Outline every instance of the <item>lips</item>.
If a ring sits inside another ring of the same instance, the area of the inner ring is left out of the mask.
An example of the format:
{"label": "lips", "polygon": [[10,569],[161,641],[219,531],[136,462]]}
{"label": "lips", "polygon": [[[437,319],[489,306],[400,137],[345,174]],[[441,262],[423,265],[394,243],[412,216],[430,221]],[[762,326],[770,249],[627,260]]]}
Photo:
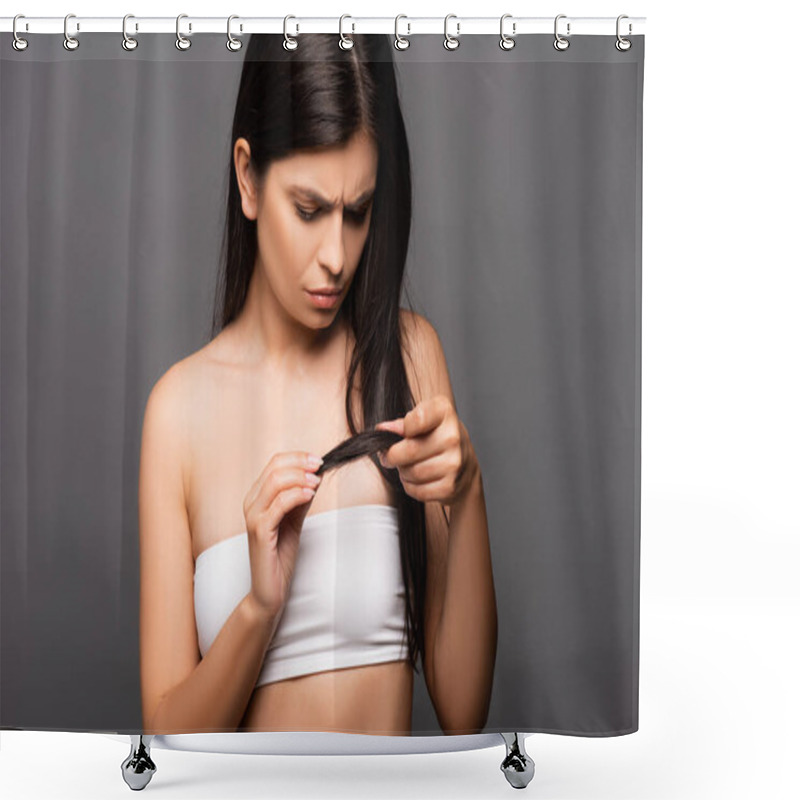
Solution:
{"label": "lips", "polygon": [[339,298],[342,290],[333,292],[329,290],[317,291],[313,292],[309,290],[306,290],[311,302],[318,308],[323,309],[333,309],[338,303]]}
{"label": "lips", "polygon": [[307,290],[312,294],[337,295],[341,292],[341,289],[320,288],[322,289],[315,289]]}

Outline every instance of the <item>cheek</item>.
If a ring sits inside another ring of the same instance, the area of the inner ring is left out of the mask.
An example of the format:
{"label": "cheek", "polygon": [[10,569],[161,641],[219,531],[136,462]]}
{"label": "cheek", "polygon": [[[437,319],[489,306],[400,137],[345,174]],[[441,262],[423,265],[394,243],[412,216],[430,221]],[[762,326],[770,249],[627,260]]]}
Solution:
{"label": "cheek", "polygon": [[258,231],[259,247],[262,259],[273,277],[280,282],[294,282],[302,273],[313,249],[313,238],[295,213],[290,210],[279,209],[259,217]]}
{"label": "cheek", "polygon": [[365,245],[369,231],[370,223],[370,216],[368,215],[362,225],[355,227],[351,227],[348,236],[348,251],[356,255],[355,261],[358,261]]}

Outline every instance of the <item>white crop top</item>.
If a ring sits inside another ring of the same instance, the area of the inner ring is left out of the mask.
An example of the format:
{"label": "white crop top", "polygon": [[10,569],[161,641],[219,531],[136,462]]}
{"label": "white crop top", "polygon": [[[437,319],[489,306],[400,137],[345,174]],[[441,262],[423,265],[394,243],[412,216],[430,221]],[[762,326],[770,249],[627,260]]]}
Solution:
{"label": "white crop top", "polygon": [[[392,505],[368,504],[338,508],[305,516],[300,535],[298,553],[286,603],[268,649],[256,686],[316,672],[407,659],[408,645],[404,637],[405,599],[399,542],[398,510]],[[251,588],[247,531],[216,543],[197,556],[194,574],[194,607],[200,654],[204,656],[230,615]]]}

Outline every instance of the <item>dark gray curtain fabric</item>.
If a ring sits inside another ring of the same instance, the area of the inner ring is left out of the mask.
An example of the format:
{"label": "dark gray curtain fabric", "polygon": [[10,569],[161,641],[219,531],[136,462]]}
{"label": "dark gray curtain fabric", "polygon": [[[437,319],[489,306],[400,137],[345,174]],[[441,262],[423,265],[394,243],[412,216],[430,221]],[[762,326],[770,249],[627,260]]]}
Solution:
{"label": "dark gray curtain fabric", "polygon": [[[630,52],[617,51],[614,36],[574,36],[568,51],[556,52],[552,36],[520,36],[513,51],[501,51],[496,35],[464,36],[459,50],[447,52],[438,36],[418,36],[395,60],[411,155],[414,206],[407,277],[412,306],[434,323],[445,349],[458,408],[482,465],[500,631],[490,711],[484,732],[521,731],[604,737],[638,730],[643,36],[634,37]],[[118,34],[87,34],[76,52],[65,52],[60,36],[31,36],[27,52],[0,47],[0,413],[0,728],[131,733],[141,729],[139,655],[138,473],[143,412],[150,389],[167,368],[208,341],[224,211],[227,144],[244,50],[231,55],[220,36],[196,35],[188,52],[177,52],[172,34],[147,34],[133,53],[122,50]],[[413,734],[441,733],[423,680],[414,682]]]}

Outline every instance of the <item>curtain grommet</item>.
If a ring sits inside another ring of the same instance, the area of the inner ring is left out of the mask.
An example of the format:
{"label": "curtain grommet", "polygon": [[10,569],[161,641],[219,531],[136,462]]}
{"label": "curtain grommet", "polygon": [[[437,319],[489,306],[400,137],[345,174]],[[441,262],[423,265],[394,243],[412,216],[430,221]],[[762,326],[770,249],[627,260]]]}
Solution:
{"label": "curtain grommet", "polygon": [[234,37],[231,32],[231,23],[233,19],[239,19],[238,15],[229,15],[227,23],[227,38],[226,47],[231,52],[236,52],[240,50],[242,46],[242,41],[239,39]]}
{"label": "curtain grommet", "polygon": [[499,47],[505,51],[512,50],[516,43],[514,37],[516,34],[516,23],[512,21],[512,34],[509,35],[504,32],[504,23],[505,19],[512,17],[512,14],[503,14],[500,20],[500,38]]}
{"label": "curtain grommet", "polygon": [[[297,38],[291,37],[287,31],[287,24],[289,19],[296,19],[296,17],[292,15],[286,15],[284,18],[284,39],[283,46],[286,51],[294,51],[298,46],[298,42]],[[296,32],[299,33],[299,23],[296,27]]]}
{"label": "curtain grommet", "polygon": [[26,17],[22,14],[18,14],[13,17],[12,32],[13,34],[12,45],[15,50],[19,52],[24,51],[28,46],[28,41],[17,34],[17,20]]}
{"label": "curtain grommet", "polygon": [[[68,20],[77,16],[73,13],[68,13],[64,19],[64,35],[63,48],[69,51],[75,51],[79,46],[79,41],[76,37],[72,37],[68,32]],[[79,22],[75,30],[80,31]]]}
{"label": "curtain grommet", "polygon": [[456,34],[454,35],[448,34],[447,25],[450,18],[457,18],[456,14],[452,13],[447,15],[446,16],[444,22],[444,33],[445,37],[443,41],[443,46],[449,51],[454,51],[459,47],[460,43],[458,37],[460,34],[460,21],[457,21],[456,26]]}
{"label": "curtain grommet", "polygon": [[[177,36],[175,44],[176,48],[182,51],[188,50],[191,45],[191,40],[181,34],[180,29],[180,19],[188,17],[188,14],[182,13],[177,16],[176,21],[176,36]],[[191,22],[189,25],[189,29],[191,32]]]}
{"label": "curtain grommet", "polygon": [[[348,14],[344,14],[340,16],[339,25],[339,34],[340,38],[338,43],[341,50],[346,51],[352,49],[354,45],[354,40],[343,33],[343,23],[346,18],[352,19],[352,16]],[[351,27],[351,33],[355,33],[355,23],[353,23]]]}
{"label": "curtain grommet", "polygon": [[[559,19],[568,17],[564,14],[560,14],[555,17],[554,26],[554,31],[555,37],[554,44],[554,48],[559,51],[564,51],[569,47],[570,43],[568,39],[559,34],[558,29],[558,23]],[[567,21],[567,36],[570,36],[570,23]]]}
{"label": "curtain grommet", "polygon": [[[127,14],[123,17],[122,26],[122,37],[121,47],[127,51],[134,51],[138,46],[138,40],[134,37],[128,36],[126,28],[128,18],[134,18],[134,14]],[[136,27],[138,31],[138,23]]]}
{"label": "curtain grommet", "polygon": [[[405,51],[410,45],[410,39],[400,36],[399,31],[399,20],[402,18],[409,18],[404,14],[400,14],[395,17],[395,36],[394,47],[399,51]],[[410,27],[410,23],[407,23],[407,32],[406,36],[410,36],[411,32]]]}
{"label": "curtain grommet", "polygon": [[[630,40],[622,36],[620,32],[620,23],[622,19],[629,19],[628,15],[623,15],[617,16],[616,27],[616,34],[617,40],[615,44],[616,49],[621,52],[626,52],[631,49],[632,43]],[[628,34],[632,34],[632,27],[631,23],[628,23]]]}

